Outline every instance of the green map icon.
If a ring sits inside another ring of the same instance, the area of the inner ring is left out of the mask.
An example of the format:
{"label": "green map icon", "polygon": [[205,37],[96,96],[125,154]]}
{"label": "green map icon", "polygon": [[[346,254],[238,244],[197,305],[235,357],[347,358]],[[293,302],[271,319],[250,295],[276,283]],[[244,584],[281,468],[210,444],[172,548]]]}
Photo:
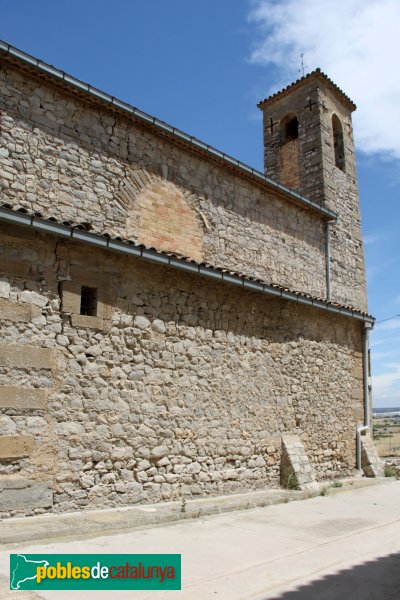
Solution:
{"label": "green map icon", "polygon": [[[37,561],[28,559],[22,554],[18,554],[11,557],[14,559],[10,571],[10,589],[15,590],[24,589],[23,583],[30,580],[36,580],[36,570],[38,566],[48,567],[49,562],[45,560],[41,560]],[[20,587],[22,583],[22,588]]]}

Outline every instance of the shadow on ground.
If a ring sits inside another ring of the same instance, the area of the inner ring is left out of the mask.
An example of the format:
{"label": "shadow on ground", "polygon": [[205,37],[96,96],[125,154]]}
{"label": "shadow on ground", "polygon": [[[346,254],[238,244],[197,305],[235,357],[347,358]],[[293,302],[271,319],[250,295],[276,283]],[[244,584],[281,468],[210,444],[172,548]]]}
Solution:
{"label": "shadow on ground", "polygon": [[275,596],[273,600],[338,600],[342,599],[361,600],[400,600],[400,553],[396,553],[346,569],[303,586],[293,591],[285,592],[279,595]]}

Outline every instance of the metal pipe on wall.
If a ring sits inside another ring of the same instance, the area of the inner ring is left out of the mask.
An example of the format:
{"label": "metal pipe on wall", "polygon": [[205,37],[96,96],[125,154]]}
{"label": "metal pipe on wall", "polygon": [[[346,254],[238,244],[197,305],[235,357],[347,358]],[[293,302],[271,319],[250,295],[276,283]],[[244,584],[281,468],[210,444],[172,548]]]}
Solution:
{"label": "metal pipe on wall", "polygon": [[358,470],[362,470],[361,451],[361,433],[370,429],[369,384],[368,386],[369,368],[369,333],[373,326],[370,324],[364,323],[363,338],[363,392],[364,414],[364,424],[356,428],[356,466]]}

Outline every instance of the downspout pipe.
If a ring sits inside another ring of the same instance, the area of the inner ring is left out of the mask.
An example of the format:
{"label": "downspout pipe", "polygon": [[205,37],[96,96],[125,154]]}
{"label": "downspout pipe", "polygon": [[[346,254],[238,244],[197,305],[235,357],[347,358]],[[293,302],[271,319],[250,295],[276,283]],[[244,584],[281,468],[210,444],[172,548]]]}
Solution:
{"label": "downspout pipe", "polygon": [[361,433],[368,430],[370,426],[366,425],[361,426],[357,427],[356,434],[356,461],[357,467],[356,465],[357,470],[362,471],[361,460]]}
{"label": "downspout pipe", "polygon": [[364,412],[364,424],[356,428],[356,468],[361,471],[362,470],[361,459],[361,434],[365,431],[369,430],[370,426],[370,416],[369,395],[368,376],[369,367],[368,362],[369,340],[369,334],[373,326],[371,323],[364,323],[363,342],[363,390]]}

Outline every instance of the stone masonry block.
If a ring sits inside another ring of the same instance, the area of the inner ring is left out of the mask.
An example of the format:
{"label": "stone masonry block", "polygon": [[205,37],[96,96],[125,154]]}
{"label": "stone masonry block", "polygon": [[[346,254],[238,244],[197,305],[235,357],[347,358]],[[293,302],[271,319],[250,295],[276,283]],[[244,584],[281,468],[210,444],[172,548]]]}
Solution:
{"label": "stone masonry block", "polygon": [[47,390],[38,388],[24,388],[12,386],[0,386],[0,408],[34,409],[43,409],[46,407],[47,397]]}
{"label": "stone masonry block", "polygon": [[384,470],[382,462],[379,457],[376,448],[372,439],[367,435],[365,436],[361,436],[361,462],[362,468],[364,472],[367,477],[383,477],[384,473]]}
{"label": "stone masonry block", "polygon": [[71,326],[79,328],[91,328],[101,330],[104,328],[104,321],[101,317],[83,315],[77,314],[73,314],[71,317]]}
{"label": "stone masonry block", "polygon": [[35,440],[33,436],[28,435],[24,436],[12,435],[0,436],[0,459],[22,458],[30,455],[35,446]]}
{"label": "stone masonry block", "polygon": [[39,369],[43,368],[52,369],[55,365],[57,354],[54,350],[47,348],[36,347],[29,345],[0,344],[0,365],[2,366],[28,368],[34,368]]}
{"label": "stone masonry block", "polygon": [[358,388],[354,388],[352,391],[352,399],[358,401],[362,401],[364,397],[364,392],[363,388],[359,386]]}
{"label": "stone masonry block", "polygon": [[8,281],[4,280],[0,280],[0,298],[4,298],[8,299],[10,296],[10,284]]}
{"label": "stone masonry block", "polygon": [[19,509],[47,508],[52,506],[53,502],[52,481],[38,482],[26,479],[10,478],[4,478],[0,480],[0,511],[7,511]]}
{"label": "stone masonry block", "polygon": [[62,312],[80,314],[81,298],[81,283],[73,281],[64,281],[62,285]]}
{"label": "stone masonry block", "polygon": [[299,437],[293,434],[282,434],[282,441],[281,477],[281,486],[289,488],[295,488],[303,490],[316,490],[318,487],[315,474],[313,469],[306,454],[305,449]]}
{"label": "stone masonry block", "polygon": [[0,297],[0,320],[10,320],[16,322],[29,322],[34,317],[39,316],[41,312],[38,306],[33,305],[29,304],[20,304],[14,303]]}
{"label": "stone masonry block", "polygon": [[358,379],[362,380],[363,378],[363,369],[362,365],[354,365],[352,371],[352,376]]}
{"label": "stone masonry block", "polygon": [[111,317],[111,296],[108,290],[100,287],[98,291],[97,317],[102,319],[109,320]]}

